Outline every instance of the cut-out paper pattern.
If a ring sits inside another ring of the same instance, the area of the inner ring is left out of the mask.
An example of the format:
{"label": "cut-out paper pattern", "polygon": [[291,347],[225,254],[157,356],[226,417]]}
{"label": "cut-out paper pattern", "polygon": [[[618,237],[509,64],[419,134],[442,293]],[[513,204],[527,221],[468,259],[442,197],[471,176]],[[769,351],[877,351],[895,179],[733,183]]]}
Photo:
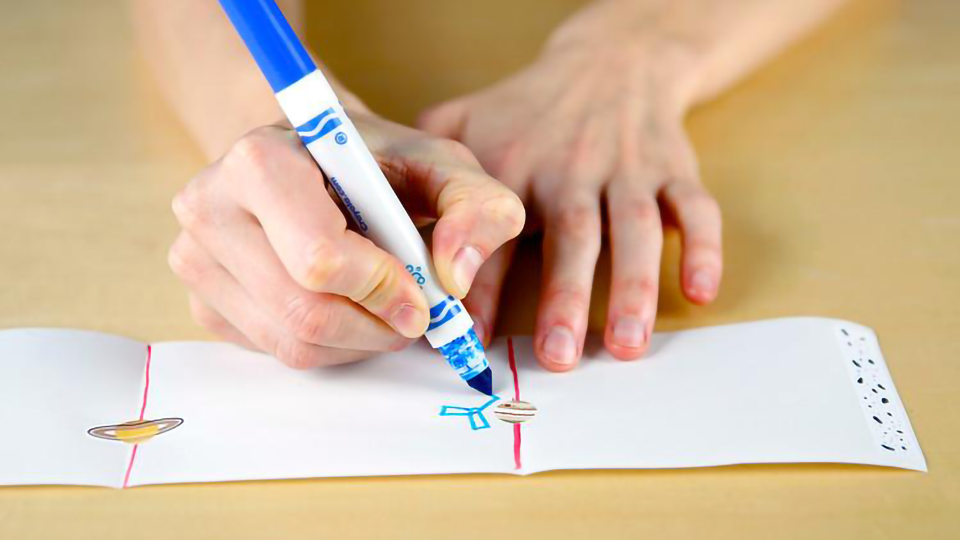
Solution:
{"label": "cut-out paper pattern", "polygon": [[912,431],[906,424],[906,416],[882,357],[875,337],[852,325],[840,324],[837,328],[836,334],[841,346],[847,367],[856,390],[860,404],[875,441],[883,451],[895,454],[911,454],[916,445],[911,436]]}

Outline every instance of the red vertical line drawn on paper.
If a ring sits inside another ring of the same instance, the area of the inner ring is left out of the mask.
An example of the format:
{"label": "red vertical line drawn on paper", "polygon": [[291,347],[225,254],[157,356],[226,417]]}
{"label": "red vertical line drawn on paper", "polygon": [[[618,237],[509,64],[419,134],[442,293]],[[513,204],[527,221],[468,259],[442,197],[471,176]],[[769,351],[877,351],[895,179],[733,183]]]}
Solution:
{"label": "red vertical line drawn on paper", "polygon": [[[144,420],[145,412],[147,404],[150,382],[150,369],[152,354],[152,345],[147,345],[146,355],[145,376],[145,382],[142,403],[139,418],[140,421]],[[136,457],[139,444],[135,444],[133,447],[123,483],[123,488],[127,488]]]}
{"label": "red vertical line drawn on paper", "polygon": [[[509,366],[512,372],[515,390],[515,400],[520,402],[520,395],[518,375],[516,364],[512,337],[508,337]],[[515,470],[519,470],[522,468],[521,449],[521,425],[518,423],[513,425],[514,437],[514,452]]]}

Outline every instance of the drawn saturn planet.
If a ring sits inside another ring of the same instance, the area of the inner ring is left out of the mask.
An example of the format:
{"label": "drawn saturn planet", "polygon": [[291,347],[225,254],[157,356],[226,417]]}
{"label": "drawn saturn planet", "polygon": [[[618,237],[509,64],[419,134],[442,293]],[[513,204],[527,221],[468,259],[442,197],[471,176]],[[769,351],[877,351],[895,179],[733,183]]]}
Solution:
{"label": "drawn saturn planet", "polygon": [[92,436],[101,439],[119,441],[131,444],[138,444],[179,427],[183,422],[183,418],[164,418],[155,420],[138,420],[112,425],[100,426],[89,429],[87,433]]}
{"label": "drawn saturn planet", "polygon": [[499,403],[494,409],[493,414],[500,420],[508,423],[515,424],[522,423],[532,419],[537,415],[537,408],[533,405],[523,401],[512,400]]}

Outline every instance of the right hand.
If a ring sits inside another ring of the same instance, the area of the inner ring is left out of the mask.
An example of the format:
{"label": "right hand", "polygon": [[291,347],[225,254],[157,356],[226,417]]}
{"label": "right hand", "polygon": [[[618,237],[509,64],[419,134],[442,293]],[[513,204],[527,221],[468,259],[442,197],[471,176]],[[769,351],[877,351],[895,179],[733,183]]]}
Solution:
{"label": "right hand", "polygon": [[[169,253],[169,265],[190,291],[191,310],[198,323],[227,340],[272,354],[289,366],[302,369],[361,360],[378,352],[402,349],[423,334],[429,322],[428,305],[421,290],[399,261],[348,227],[345,216],[327,190],[320,171],[293,131],[275,125],[256,129],[238,141],[221,159],[206,168],[174,199],[173,209],[183,229]],[[366,114],[354,121],[407,207],[420,217],[437,218],[433,244],[434,261],[442,286],[462,299],[468,290],[481,263],[523,229],[523,206],[512,192],[485,174],[471,153],[457,142],[440,139]]]}

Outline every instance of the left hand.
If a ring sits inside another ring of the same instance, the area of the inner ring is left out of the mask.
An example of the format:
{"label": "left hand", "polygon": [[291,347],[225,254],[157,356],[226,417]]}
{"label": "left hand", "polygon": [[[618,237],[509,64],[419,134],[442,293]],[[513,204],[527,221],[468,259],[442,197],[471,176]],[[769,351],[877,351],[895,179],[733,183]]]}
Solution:
{"label": "left hand", "polygon": [[[601,247],[601,206],[607,204],[613,268],[604,344],[619,359],[637,359],[647,349],[656,316],[663,231],[661,213],[676,223],[682,235],[682,288],[688,300],[703,305],[716,298],[722,270],[720,210],[715,200],[701,184],[694,150],[683,129],[683,118],[691,100],[690,57],[683,46],[613,39],[607,43],[581,43],[550,49],[534,64],[490,88],[438,105],[421,116],[420,126],[427,131],[462,142],[475,153],[486,171],[515,191],[527,205],[530,225],[544,227],[544,271],[534,339],[535,354],[543,367],[553,371],[568,371],[576,366],[582,354],[595,267]],[[511,259],[512,245],[502,248],[482,267],[465,302],[483,336],[491,336],[502,281]]]}

